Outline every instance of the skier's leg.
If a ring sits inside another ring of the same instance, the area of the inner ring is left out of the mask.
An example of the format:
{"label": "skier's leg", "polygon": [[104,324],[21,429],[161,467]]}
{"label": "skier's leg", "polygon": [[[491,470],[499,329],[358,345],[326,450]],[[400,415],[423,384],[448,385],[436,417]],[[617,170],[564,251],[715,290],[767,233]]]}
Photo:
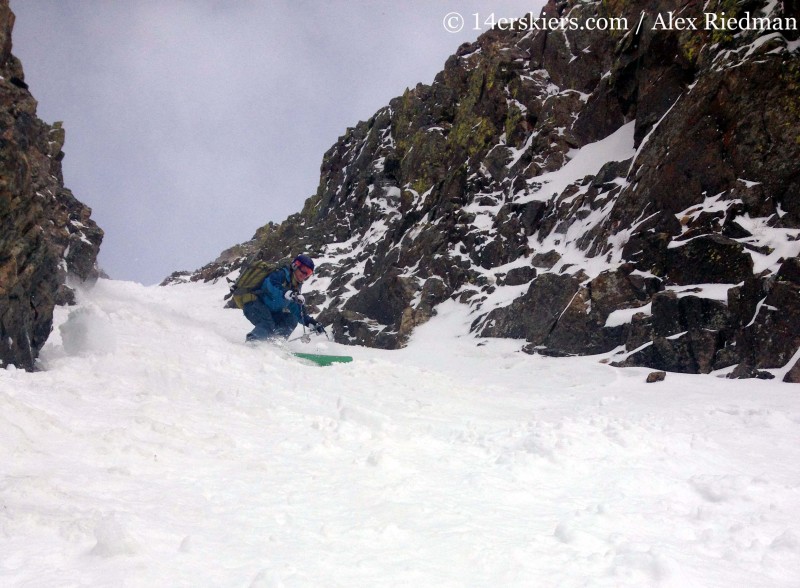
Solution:
{"label": "skier's leg", "polygon": [[256,327],[246,336],[247,341],[262,340],[276,336],[276,325],[272,314],[266,306],[259,300],[255,300],[245,305],[243,309],[245,317]]}
{"label": "skier's leg", "polygon": [[287,338],[289,337],[296,327],[298,323],[297,319],[290,313],[281,313],[273,316],[275,320],[275,334]]}

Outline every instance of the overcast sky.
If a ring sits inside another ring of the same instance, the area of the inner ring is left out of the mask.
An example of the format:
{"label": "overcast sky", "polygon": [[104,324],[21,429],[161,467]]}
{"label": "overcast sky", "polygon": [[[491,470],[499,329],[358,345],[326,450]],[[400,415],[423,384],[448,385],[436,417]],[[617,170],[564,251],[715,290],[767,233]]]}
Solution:
{"label": "overcast sky", "polygon": [[[99,259],[100,265],[112,278],[155,284],[175,270],[195,269],[216,258],[222,250],[250,238],[258,227],[299,211],[318,186],[321,157],[343,132],[419,82],[429,84],[461,43],[474,40],[487,26],[474,27],[492,17],[512,18],[539,11],[544,0],[282,1],[252,0],[10,0],[17,18],[13,34],[13,53],[21,59],[30,90],[39,103],[38,116],[47,122],[64,121],[66,136],[64,167],[65,183],[81,201],[93,208],[93,218],[106,232]],[[444,26],[458,23],[452,12],[461,13],[466,24],[459,34],[447,32]]]}

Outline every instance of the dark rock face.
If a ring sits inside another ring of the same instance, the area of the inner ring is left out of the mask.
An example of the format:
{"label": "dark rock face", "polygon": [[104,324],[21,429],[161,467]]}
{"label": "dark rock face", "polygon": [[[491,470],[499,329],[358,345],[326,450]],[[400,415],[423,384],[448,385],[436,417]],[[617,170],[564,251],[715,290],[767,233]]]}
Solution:
{"label": "dark rock face", "polygon": [[[300,212],[279,225],[268,225],[248,243],[243,257],[280,258],[301,250],[318,257],[323,288],[312,296],[339,341],[393,348],[403,345],[415,326],[431,318],[440,303],[450,299],[468,306],[478,336],[524,338],[527,351],[559,355],[621,351],[617,365],[642,365],[671,371],[704,372],[741,365],[740,374],[785,366],[800,343],[795,336],[800,239],[800,54],[795,33],[654,30],[655,17],[671,11],[702,20],[704,11],[792,16],[795,5],[754,1],[741,5],[672,0],[592,3],[552,0],[543,11],[546,17],[627,17],[630,30],[491,31],[456,52],[430,86],[419,85],[350,130],[323,156],[319,188]],[[188,279],[215,279],[234,268],[227,262],[211,264]],[[637,36],[633,30],[643,12],[646,24]]]}
{"label": "dark rock face", "polygon": [[709,283],[736,284],[753,275],[753,260],[742,244],[719,234],[699,236],[678,247],[666,250],[667,279],[679,285]]}
{"label": "dark rock face", "polygon": [[11,53],[11,35],[14,19],[7,0],[0,0],[0,366],[12,364],[29,370],[33,369],[35,359],[50,333],[54,304],[70,303],[74,295],[66,284],[68,275],[83,280],[97,278],[96,259],[103,233],[90,218],[91,211],[77,200],[63,184],[61,164],[65,134],[59,122],[49,126],[36,117],[36,102],[28,91],[20,62]]}
{"label": "dark rock face", "polygon": [[544,346],[558,324],[565,309],[576,308],[580,313],[580,307],[586,305],[585,294],[578,296],[581,289],[580,281],[570,275],[549,273],[543,275],[531,284],[526,294],[516,299],[510,306],[494,310],[488,313],[484,319],[480,334],[486,337],[502,336],[526,339],[534,348]]}
{"label": "dark rock face", "polygon": [[740,358],[744,364],[758,368],[777,368],[786,365],[800,345],[800,283],[776,281],[772,286],[766,296],[759,304],[754,318],[751,323],[744,327],[739,342],[741,349]]}

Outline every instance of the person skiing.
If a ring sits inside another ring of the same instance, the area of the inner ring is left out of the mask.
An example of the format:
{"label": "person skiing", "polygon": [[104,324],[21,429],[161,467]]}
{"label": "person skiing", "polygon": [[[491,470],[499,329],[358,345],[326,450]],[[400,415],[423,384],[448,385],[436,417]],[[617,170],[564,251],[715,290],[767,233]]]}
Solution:
{"label": "person skiing", "polygon": [[256,299],[243,305],[244,316],[256,327],[245,337],[248,342],[280,337],[288,338],[300,322],[318,333],[324,333],[324,328],[313,318],[306,314],[304,304],[305,300],[300,292],[303,283],[314,273],[314,261],[305,254],[297,255],[290,265],[278,268],[267,275],[261,284],[253,293],[257,295]]}

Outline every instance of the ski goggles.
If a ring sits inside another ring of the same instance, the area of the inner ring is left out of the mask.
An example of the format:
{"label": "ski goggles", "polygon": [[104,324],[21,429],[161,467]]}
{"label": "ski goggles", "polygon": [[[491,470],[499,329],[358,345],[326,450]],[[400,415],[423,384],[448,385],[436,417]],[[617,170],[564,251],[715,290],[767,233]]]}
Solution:
{"label": "ski goggles", "polygon": [[309,268],[309,267],[299,263],[297,263],[296,266],[296,270],[300,272],[306,279],[310,277],[313,273],[313,269]]}

